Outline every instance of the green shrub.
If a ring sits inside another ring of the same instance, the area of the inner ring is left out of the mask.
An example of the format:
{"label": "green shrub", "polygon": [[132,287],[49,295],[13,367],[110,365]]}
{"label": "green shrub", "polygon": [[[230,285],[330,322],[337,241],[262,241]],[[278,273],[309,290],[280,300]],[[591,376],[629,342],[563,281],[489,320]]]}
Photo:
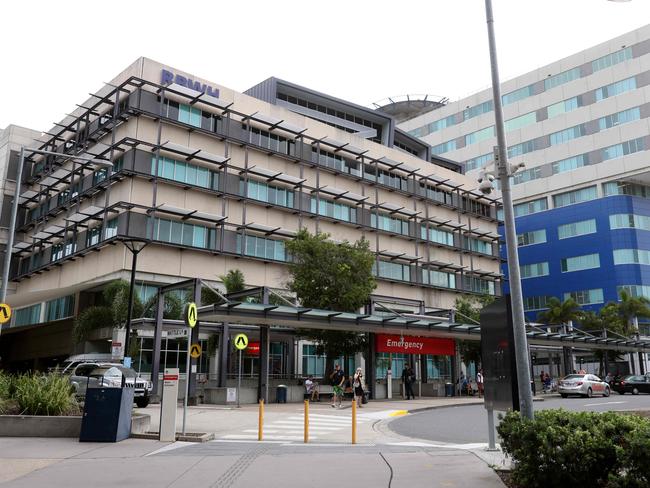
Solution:
{"label": "green shrub", "polygon": [[12,377],[7,373],[3,371],[0,371],[0,400],[6,400],[11,397],[12,389]]}
{"label": "green shrub", "polygon": [[570,412],[561,409],[536,412],[534,420],[523,419],[518,413],[508,413],[497,429],[502,441],[501,445],[504,451],[516,461],[512,479],[517,485],[528,488],[569,486],[573,484],[581,484],[593,487],[624,487],[628,488],[647,486],[650,481],[650,467],[647,462],[650,455],[650,421],[637,416],[614,413]]}
{"label": "green shrub", "polygon": [[79,412],[79,407],[72,390],[68,377],[50,374],[25,374],[15,378],[15,385],[14,398],[18,405],[20,413],[26,415],[72,415]]}

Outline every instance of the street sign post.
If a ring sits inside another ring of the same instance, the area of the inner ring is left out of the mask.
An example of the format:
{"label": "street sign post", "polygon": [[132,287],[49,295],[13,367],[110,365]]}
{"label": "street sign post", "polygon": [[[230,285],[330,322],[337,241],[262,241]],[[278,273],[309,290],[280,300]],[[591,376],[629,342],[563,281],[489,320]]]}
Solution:
{"label": "street sign post", "polygon": [[[191,333],[188,332],[187,339],[186,370],[186,377],[184,401],[183,415],[182,432],[184,436],[186,432],[186,417],[190,387],[190,376],[192,373],[190,369],[191,358],[200,356],[201,350],[200,345],[197,344],[191,345]],[[196,326],[198,318],[197,306],[195,302],[191,302],[186,305],[184,313],[184,319],[185,323],[190,329]],[[198,349],[198,355],[194,356],[195,350],[195,345]]]}
{"label": "street sign post", "polygon": [[237,408],[240,408],[240,395],[241,385],[242,363],[242,354],[243,350],[247,347],[249,342],[248,338],[246,334],[240,333],[235,338],[234,343],[239,352],[238,371],[237,401]]}
{"label": "street sign post", "polygon": [[202,350],[201,345],[196,343],[191,345],[190,350],[190,356],[195,359],[199,358],[201,356]]}

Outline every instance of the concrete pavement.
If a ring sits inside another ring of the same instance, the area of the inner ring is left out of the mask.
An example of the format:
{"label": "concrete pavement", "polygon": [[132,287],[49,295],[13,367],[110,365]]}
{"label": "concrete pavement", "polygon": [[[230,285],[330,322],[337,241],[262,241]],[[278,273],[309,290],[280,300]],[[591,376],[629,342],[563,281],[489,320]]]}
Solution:
{"label": "concrete pavement", "polygon": [[[500,454],[485,453],[482,445],[449,445],[423,442],[400,436],[385,428],[388,422],[411,411],[460,404],[473,404],[482,401],[474,398],[435,398],[409,401],[374,401],[358,411],[359,420],[358,445],[350,444],[350,402],[342,409],[332,409],[327,403],[310,405],[311,443],[302,444],[302,404],[266,405],[265,442],[251,441],[248,436],[257,435],[246,431],[257,428],[257,406],[245,406],[240,409],[211,406],[191,407],[188,412],[188,432],[213,432],[218,439],[203,444],[182,442],[168,443],[133,438],[116,444],[80,443],[74,439],[0,438],[0,484],[9,488],[56,486],[92,488],[115,487],[215,487],[226,488],[264,486],[302,487],[339,486],[469,487],[504,488],[502,483],[489,465],[500,465]],[[152,415],[152,428],[157,426],[158,406],[140,410]]]}

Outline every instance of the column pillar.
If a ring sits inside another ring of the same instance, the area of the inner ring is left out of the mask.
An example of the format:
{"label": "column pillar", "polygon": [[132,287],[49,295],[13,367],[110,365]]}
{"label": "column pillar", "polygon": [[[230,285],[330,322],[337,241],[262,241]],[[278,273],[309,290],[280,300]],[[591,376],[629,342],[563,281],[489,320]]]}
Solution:
{"label": "column pillar", "polygon": [[154,337],[151,380],[152,382],[152,401],[158,403],[160,399],[159,381],[161,349],[163,325],[164,301],[164,294],[158,290],[157,296],[156,321],[154,333]]}
{"label": "column pillar", "polygon": [[258,386],[258,400],[263,399],[265,403],[268,403],[268,378],[269,360],[270,338],[270,333],[269,326],[265,325],[260,326],[260,352]]}
{"label": "column pillar", "polygon": [[218,387],[227,387],[228,360],[230,347],[230,340],[229,323],[223,323],[219,341],[217,358],[218,364]]}

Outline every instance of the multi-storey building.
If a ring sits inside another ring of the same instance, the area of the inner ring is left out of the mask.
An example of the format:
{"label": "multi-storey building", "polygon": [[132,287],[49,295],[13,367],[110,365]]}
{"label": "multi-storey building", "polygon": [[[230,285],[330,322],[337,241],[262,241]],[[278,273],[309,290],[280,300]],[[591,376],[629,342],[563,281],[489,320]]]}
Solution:
{"label": "multi-storey building", "polygon": [[[616,301],[623,288],[635,295],[650,297],[650,207],[647,199],[650,195],[650,26],[646,26],[503,83],[502,96],[509,157],[512,163],[525,162],[525,168],[513,176],[513,188],[525,306],[529,318],[534,319],[539,311],[545,308],[548,297],[572,298],[587,308],[597,309],[608,301]],[[475,179],[480,169],[492,165],[495,140],[492,90],[486,90],[403,122],[400,128],[432,145],[433,153],[463,162],[468,176]]]}
{"label": "multi-storey building", "polygon": [[[218,284],[219,276],[236,267],[244,273],[248,285],[282,288],[287,281],[285,241],[302,228],[329,233],[333,241],[368,239],[376,258],[377,288],[373,300],[389,304],[397,310],[416,312],[451,309],[457,296],[468,293],[500,294],[500,264],[495,201],[473,191],[474,180],[456,172],[451,161],[432,159],[428,145],[397,129],[391,116],[272,78],[242,94],[142,57],[42,137],[36,148],[58,152],[60,156],[42,157],[27,150],[27,176],[20,194],[21,206],[8,301],[15,309],[11,325],[2,331],[2,358],[5,363],[32,366],[37,358],[45,365],[72,352],[70,333],[73,318],[90,305],[100,302],[100,290],[114,278],[128,278],[132,254],[120,243],[132,238],[152,241],[138,256],[136,283],[143,300],[158,287],[191,277]],[[292,361],[282,361],[282,355],[296,346],[291,337],[282,334],[271,354],[278,356],[279,373],[317,374],[321,361],[306,342]],[[163,347],[167,367],[177,367],[183,346],[168,337]],[[151,364],[151,339],[142,325],[138,365]],[[87,350],[107,349],[106,338],[78,346]],[[439,357],[426,359],[438,374]],[[112,171],[100,166],[98,161],[112,161]],[[449,358],[444,358],[444,370],[449,371]]]}

